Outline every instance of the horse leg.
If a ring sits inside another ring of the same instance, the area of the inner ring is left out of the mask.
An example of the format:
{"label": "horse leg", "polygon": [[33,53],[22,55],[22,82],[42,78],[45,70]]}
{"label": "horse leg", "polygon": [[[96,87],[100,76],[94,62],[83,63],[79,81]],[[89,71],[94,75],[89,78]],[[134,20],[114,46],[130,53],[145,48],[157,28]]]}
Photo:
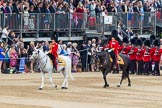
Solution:
{"label": "horse leg", "polygon": [[104,71],[106,72],[102,72],[104,81],[105,83],[104,87],[103,85],[104,88],[109,87],[109,83],[108,85],[106,77],[108,73],[108,71]]}
{"label": "horse leg", "polygon": [[68,89],[68,73],[66,73],[65,68],[62,72],[62,73],[64,76],[64,81],[63,81],[61,89]]}
{"label": "horse leg", "polygon": [[68,81],[68,77],[65,77],[65,84],[63,88],[64,89],[68,89],[68,84],[69,86]]}
{"label": "horse leg", "polygon": [[52,87],[57,89],[57,84],[56,86],[53,82],[52,75],[52,71],[49,71],[49,80],[50,82]]}
{"label": "horse leg", "polygon": [[41,71],[41,79],[42,77],[41,82],[41,87],[40,85],[39,90],[43,90],[44,85],[45,73]]}
{"label": "horse leg", "polygon": [[123,79],[123,74],[119,84],[118,83],[117,87],[120,87],[122,83]]}
{"label": "horse leg", "polygon": [[127,74],[128,82],[128,86],[131,86],[131,82],[129,77],[129,73]]}
{"label": "horse leg", "polygon": [[128,79],[128,86],[131,86],[131,81],[129,77],[129,65],[126,70],[126,75]]}
{"label": "horse leg", "polygon": [[68,79],[68,70],[66,70],[65,73],[65,85],[64,89],[68,89],[68,84],[69,86]]}
{"label": "horse leg", "polygon": [[128,76],[125,76],[125,74],[126,70],[124,69],[122,73],[122,76],[120,82],[117,86],[118,87],[120,87],[124,78]]}

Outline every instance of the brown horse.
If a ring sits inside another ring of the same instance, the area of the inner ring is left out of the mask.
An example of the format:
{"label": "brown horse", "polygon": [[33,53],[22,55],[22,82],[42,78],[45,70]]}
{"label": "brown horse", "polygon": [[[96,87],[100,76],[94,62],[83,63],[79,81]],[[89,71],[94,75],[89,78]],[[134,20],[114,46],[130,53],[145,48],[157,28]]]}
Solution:
{"label": "brown horse", "polygon": [[[103,75],[103,78],[105,83],[103,87],[105,87],[103,88],[109,87],[109,83],[108,85],[107,80],[106,78],[107,74],[111,72],[112,71],[111,69],[112,65],[112,61],[110,56],[110,52],[108,51],[101,51],[103,52],[98,52],[97,55],[100,61],[99,66],[101,71]],[[120,87],[122,83],[123,79],[129,78],[128,79],[128,86],[131,86],[131,82],[129,76],[129,67],[130,61],[128,56],[123,54],[119,54],[119,55],[122,59],[124,63],[123,64],[119,64],[119,66],[122,71],[122,77],[120,82],[118,86],[117,84],[117,87]]]}

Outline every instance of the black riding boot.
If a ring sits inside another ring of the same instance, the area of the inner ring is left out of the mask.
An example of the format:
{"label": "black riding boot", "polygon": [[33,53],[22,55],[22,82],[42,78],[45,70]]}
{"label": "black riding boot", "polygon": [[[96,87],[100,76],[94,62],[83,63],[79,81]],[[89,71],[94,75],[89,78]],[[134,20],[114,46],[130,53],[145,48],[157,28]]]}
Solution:
{"label": "black riding boot", "polygon": [[55,67],[55,61],[54,63],[55,58],[54,55],[50,54],[47,54],[50,58],[52,60],[53,66],[53,70]]}
{"label": "black riding boot", "polygon": [[116,59],[114,51],[112,51],[111,53],[110,51],[110,55],[113,60],[111,68],[112,71],[113,69],[113,73],[117,73],[115,72],[116,70]]}

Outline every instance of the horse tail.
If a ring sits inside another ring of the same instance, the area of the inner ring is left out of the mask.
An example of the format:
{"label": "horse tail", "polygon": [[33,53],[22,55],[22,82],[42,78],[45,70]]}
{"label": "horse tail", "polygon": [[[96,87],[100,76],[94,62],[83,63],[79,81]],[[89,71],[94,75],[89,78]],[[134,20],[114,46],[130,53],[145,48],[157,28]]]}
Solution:
{"label": "horse tail", "polygon": [[74,78],[71,71],[71,60],[68,67],[68,73],[71,79],[74,80]]}
{"label": "horse tail", "polygon": [[125,79],[129,77],[129,73],[130,65],[130,61],[128,57],[127,56],[123,56],[124,59],[125,57],[125,61],[128,61],[124,63],[126,63],[125,66],[126,66],[123,71],[122,76],[123,79]]}
{"label": "horse tail", "polygon": [[127,69],[126,68],[126,73],[129,75],[130,64],[129,62]]}
{"label": "horse tail", "polygon": [[130,66],[130,62],[129,57],[128,60],[129,60],[128,65],[126,69],[125,78],[129,78],[129,74]]}

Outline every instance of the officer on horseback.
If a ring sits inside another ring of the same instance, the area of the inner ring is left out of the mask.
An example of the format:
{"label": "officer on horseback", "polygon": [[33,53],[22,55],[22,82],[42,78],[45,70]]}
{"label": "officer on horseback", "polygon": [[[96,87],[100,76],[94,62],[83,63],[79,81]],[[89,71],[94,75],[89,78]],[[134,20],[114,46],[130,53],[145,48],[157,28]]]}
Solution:
{"label": "officer on horseback", "polygon": [[58,49],[58,45],[55,40],[52,40],[51,44],[50,45],[50,49],[48,53],[47,54],[51,59],[53,63],[53,68],[55,68],[57,72],[57,60],[58,54],[57,53]]}
{"label": "officer on horseback", "polygon": [[117,41],[118,35],[118,34],[117,30],[113,30],[111,33],[111,37],[110,41],[109,41],[107,46],[104,47],[104,49],[108,49],[106,48],[111,49],[109,53],[110,53],[110,55],[113,60],[112,66],[111,69],[112,70],[115,66],[118,74],[119,72],[120,71],[116,68],[118,68],[117,63],[118,50],[119,46],[119,42]]}

